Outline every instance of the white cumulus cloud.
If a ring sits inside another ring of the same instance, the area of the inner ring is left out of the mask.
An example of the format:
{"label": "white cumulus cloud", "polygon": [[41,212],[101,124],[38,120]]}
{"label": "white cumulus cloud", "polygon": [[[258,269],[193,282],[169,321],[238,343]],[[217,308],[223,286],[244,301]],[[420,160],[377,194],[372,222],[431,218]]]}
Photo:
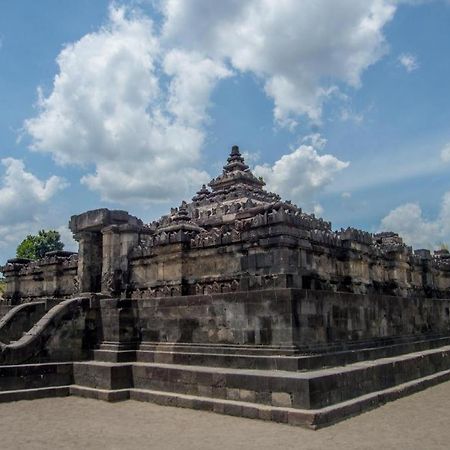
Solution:
{"label": "white cumulus cloud", "polygon": [[22,160],[11,158],[4,158],[0,161],[4,169],[4,173],[0,179],[0,250],[12,244],[15,244],[27,234],[33,231],[41,223],[47,207],[50,201],[55,195],[59,191],[65,188],[68,184],[61,178],[56,176],[52,176],[46,180],[41,180],[31,173],[26,170]]}
{"label": "white cumulus cloud", "polygon": [[165,17],[164,40],[172,45],[195,49],[215,58],[221,58],[230,62],[235,69],[255,74],[263,80],[266,93],[274,100],[274,113],[276,120],[283,124],[292,125],[296,116],[305,114],[315,121],[320,119],[323,102],[336,91],[335,83],[342,82],[354,87],[359,87],[362,73],[384,55],[387,49],[383,31],[384,25],[392,19],[396,8],[394,2],[387,0],[341,0],[331,2],[327,0],[247,0],[220,2],[212,2],[208,0],[168,0],[163,3],[162,11]]}
{"label": "white cumulus cloud", "polygon": [[309,144],[303,144],[289,154],[284,155],[272,165],[265,164],[256,166],[254,171],[257,176],[262,176],[269,190],[279,193],[285,198],[292,200],[308,210],[312,210],[318,213],[324,212],[320,205],[316,204],[315,199],[316,195],[328,184],[332,181],[336,173],[348,167],[349,163],[340,160],[332,155],[318,153],[322,150],[325,143],[319,136],[313,135],[309,140]]}
{"label": "white cumulus cloud", "polygon": [[[205,134],[200,125],[207,119],[206,112],[210,92],[218,79],[228,76],[230,72],[221,64],[192,52],[174,51],[162,55],[159,41],[154,32],[151,20],[143,15],[112,7],[108,24],[98,31],[86,35],[73,44],[66,46],[57,58],[59,72],[54,79],[52,91],[48,96],[40,95],[38,116],[25,121],[25,128],[32,138],[32,149],[50,153],[58,163],[93,166],[94,170],[83,177],[82,182],[107,200],[122,201],[137,199],[148,201],[164,201],[186,194],[209,176],[197,168]],[[161,64],[170,80],[166,90],[161,79]]]}
{"label": "white cumulus cloud", "polygon": [[176,49],[172,49],[165,55],[164,62],[164,70],[167,75],[173,77],[169,87],[169,91],[168,110],[176,117],[179,122],[188,126],[197,127],[201,126],[207,116],[206,110],[209,105],[209,96],[216,83],[221,79],[231,76],[232,72],[223,64],[204,57],[200,54],[195,52],[186,52]]}
{"label": "white cumulus cloud", "polygon": [[[31,148],[36,151],[49,153],[58,164],[78,165],[87,168],[81,182],[106,200],[124,202],[134,201],[155,202],[173,200],[189,194],[200,184],[209,180],[209,175],[199,167],[205,140],[211,94],[218,82],[239,72],[252,74],[261,81],[264,91],[273,101],[274,118],[280,124],[294,128],[301,115],[320,123],[323,103],[331,97],[344,98],[339,86],[343,84],[357,88],[366,69],[380,59],[388,51],[382,28],[393,18],[397,4],[389,0],[338,0],[331,2],[324,0],[230,0],[226,2],[212,2],[208,0],[161,0],[162,28],[155,27],[153,21],[143,13],[112,5],[108,21],[103,27],[66,46],[57,57],[58,72],[49,91],[40,90],[37,114],[25,122],[24,128],[31,138]],[[280,159],[265,177],[294,196],[302,199],[326,184],[331,174],[346,164],[331,155],[321,155],[314,149],[303,146]],[[296,163],[303,159],[315,167],[314,175],[302,188],[283,180],[279,173],[285,161]],[[258,170],[269,170],[267,165]]]}
{"label": "white cumulus cloud", "polygon": [[388,230],[399,233],[407,244],[414,246],[416,248],[434,248],[443,243],[447,244],[450,243],[450,192],[447,192],[443,197],[440,210],[438,216],[433,220],[425,218],[422,210],[419,204],[415,203],[407,203],[396,208],[389,212],[389,214],[382,219],[380,229],[384,231]]}

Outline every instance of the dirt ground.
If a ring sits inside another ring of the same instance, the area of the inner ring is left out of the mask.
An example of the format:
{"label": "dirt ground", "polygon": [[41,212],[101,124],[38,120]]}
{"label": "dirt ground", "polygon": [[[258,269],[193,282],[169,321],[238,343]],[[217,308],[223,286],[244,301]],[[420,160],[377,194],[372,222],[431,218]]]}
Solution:
{"label": "dirt ground", "polygon": [[318,431],[312,431],[286,425],[220,415],[217,414],[129,401],[114,404],[74,397],[15,402],[0,404],[0,449],[183,449],[187,450],[214,449],[220,450],[233,449],[328,449],[332,450],[343,449],[425,449],[450,449],[450,381],[414,395],[387,404],[377,409]]}

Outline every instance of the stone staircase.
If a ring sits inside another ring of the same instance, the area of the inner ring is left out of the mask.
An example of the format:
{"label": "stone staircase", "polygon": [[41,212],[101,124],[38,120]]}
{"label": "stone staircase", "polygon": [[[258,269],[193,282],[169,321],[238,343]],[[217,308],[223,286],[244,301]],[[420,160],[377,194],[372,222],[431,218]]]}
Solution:
{"label": "stone staircase", "polygon": [[205,410],[220,413],[318,428],[375,407],[386,402],[450,379],[450,336],[409,336],[395,339],[336,344],[331,348],[320,347],[300,349],[250,346],[155,343],[142,343],[138,348],[117,350],[117,344],[104,342],[90,361],[0,366],[0,401],[56,396],[76,395],[110,401],[133,400],[154,402],[159,404]]}
{"label": "stone staircase", "polygon": [[363,341],[356,343],[343,343],[330,346],[320,346],[300,348],[259,346],[213,345],[166,343],[142,343],[137,350],[118,350],[115,344],[103,343],[98,350],[93,351],[95,361],[114,362],[129,362],[133,361],[142,362],[221,367],[228,367],[248,369],[299,371],[318,369],[326,367],[340,366],[361,361],[393,356],[450,345],[450,337],[437,335],[419,339],[415,336]]}

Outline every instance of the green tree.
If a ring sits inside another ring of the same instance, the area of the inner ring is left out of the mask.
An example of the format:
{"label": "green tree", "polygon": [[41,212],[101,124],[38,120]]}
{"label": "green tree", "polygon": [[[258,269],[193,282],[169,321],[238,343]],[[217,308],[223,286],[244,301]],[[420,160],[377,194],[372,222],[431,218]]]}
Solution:
{"label": "green tree", "polygon": [[16,255],[19,258],[26,258],[34,260],[42,258],[47,252],[51,251],[62,250],[64,246],[60,239],[60,234],[55,230],[40,230],[37,235],[29,235],[17,246]]}

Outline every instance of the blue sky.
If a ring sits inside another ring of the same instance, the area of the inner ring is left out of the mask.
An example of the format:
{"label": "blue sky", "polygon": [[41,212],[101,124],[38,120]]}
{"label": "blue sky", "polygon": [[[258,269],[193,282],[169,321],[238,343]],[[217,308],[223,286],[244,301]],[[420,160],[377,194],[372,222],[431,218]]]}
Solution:
{"label": "blue sky", "polygon": [[239,144],[257,174],[263,176],[270,189],[332,222],[335,228],[353,226],[373,232],[388,229],[401,233],[408,244],[418,247],[434,247],[450,242],[450,177],[450,5],[447,1],[340,0],[335,2],[298,0],[256,0],[212,2],[206,0],[110,2],[106,1],[0,0],[0,262],[14,256],[16,246],[25,235],[46,227],[59,229],[69,249],[74,246],[65,227],[70,215],[100,207],[124,209],[148,222],[193,195],[201,183],[218,174],[232,144]]}

